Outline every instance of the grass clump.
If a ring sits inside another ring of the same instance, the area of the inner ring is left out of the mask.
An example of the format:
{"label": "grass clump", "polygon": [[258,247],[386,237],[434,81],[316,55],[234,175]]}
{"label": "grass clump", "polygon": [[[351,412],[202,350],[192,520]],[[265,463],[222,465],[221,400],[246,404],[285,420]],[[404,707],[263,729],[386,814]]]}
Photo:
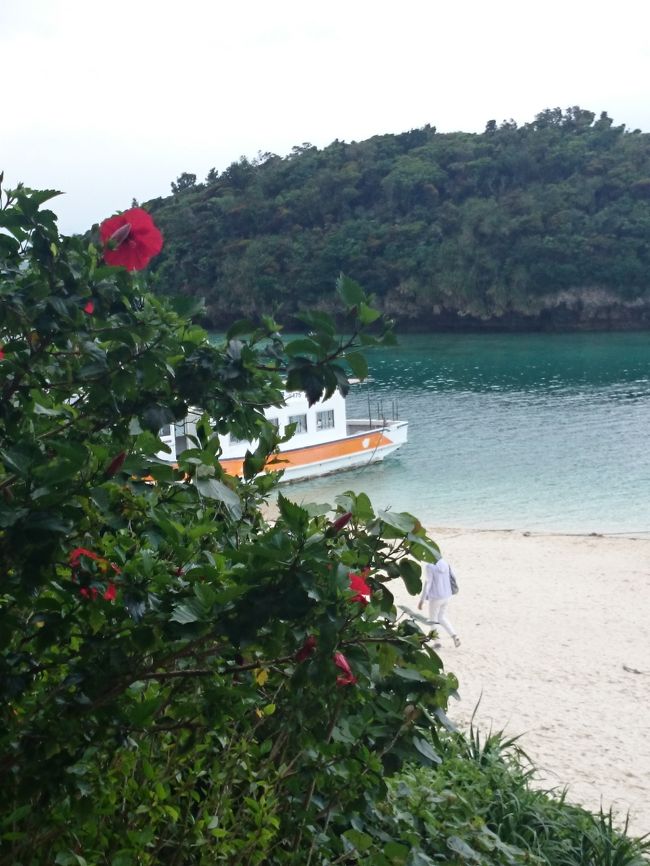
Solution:
{"label": "grass clump", "polygon": [[[386,835],[402,840],[409,853],[405,859],[392,861],[412,866],[426,866],[433,863],[460,864],[474,863],[483,866],[518,866],[523,863],[544,866],[646,866],[650,861],[650,839],[646,836],[639,839],[628,835],[628,822],[619,830],[611,810],[596,815],[567,801],[565,792],[538,790],[531,785],[534,772],[527,757],[516,741],[499,733],[483,736],[472,726],[469,735],[447,734],[436,745],[442,761],[436,768],[411,767],[389,782],[389,795],[379,810]],[[374,864],[380,861],[369,859],[361,862]]]}

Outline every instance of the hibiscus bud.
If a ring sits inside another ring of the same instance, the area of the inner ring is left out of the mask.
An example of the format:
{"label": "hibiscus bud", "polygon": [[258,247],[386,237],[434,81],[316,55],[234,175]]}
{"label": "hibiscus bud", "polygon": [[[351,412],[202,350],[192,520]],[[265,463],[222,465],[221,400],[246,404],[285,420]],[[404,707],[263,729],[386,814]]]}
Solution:
{"label": "hibiscus bud", "polygon": [[116,230],[110,237],[107,244],[110,249],[117,249],[128,237],[131,231],[131,224],[127,222]]}
{"label": "hibiscus bud", "polygon": [[344,672],[336,678],[337,685],[353,685],[357,683],[357,678],[353,675],[352,670],[345,656],[340,652],[335,652],[333,658],[335,665]]}
{"label": "hibiscus bud", "polygon": [[313,635],[309,635],[305,640],[301,648],[296,652],[295,657],[296,661],[303,662],[312,655],[316,648],[317,644],[317,638]]}
{"label": "hibiscus bud", "polygon": [[334,535],[339,532],[349,523],[352,518],[352,512],[346,512],[334,521],[330,525],[327,531],[327,535],[330,536]]}
{"label": "hibiscus bud", "polygon": [[126,454],[123,450],[113,459],[107,468],[104,475],[108,478],[112,477],[120,471],[125,460]]}

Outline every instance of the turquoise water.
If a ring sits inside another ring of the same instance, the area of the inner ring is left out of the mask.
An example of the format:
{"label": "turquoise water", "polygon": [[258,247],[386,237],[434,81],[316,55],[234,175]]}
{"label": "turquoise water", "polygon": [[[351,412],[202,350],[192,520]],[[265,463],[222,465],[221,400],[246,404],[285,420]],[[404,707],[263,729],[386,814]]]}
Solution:
{"label": "turquoise water", "polygon": [[398,401],[400,417],[409,420],[409,443],[382,464],[288,487],[293,499],[330,503],[336,494],[349,489],[367,492],[376,506],[410,511],[428,523],[444,526],[592,532],[637,532],[650,530],[650,450],[647,443],[650,424],[650,333],[616,334],[424,335],[401,337],[398,349],[370,352],[371,383],[353,387],[348,403],[350,417],[367,417],[369,396],[373,416],[382,400],[386,416],[391,415],[392,401]]}

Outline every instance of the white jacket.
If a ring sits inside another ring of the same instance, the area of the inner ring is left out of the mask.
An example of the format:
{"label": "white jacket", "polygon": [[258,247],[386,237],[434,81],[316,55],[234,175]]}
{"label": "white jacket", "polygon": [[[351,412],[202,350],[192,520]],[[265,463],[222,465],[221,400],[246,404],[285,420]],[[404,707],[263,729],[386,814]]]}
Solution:
{"label": "white jacket", "polygon": [[452,594],[450,575],[451,570],[449,564],[441,557],[436,564],[426,563],[424,567],[424,575],[423,588],[420,601],[435,599],[441,600],[450,598]]}

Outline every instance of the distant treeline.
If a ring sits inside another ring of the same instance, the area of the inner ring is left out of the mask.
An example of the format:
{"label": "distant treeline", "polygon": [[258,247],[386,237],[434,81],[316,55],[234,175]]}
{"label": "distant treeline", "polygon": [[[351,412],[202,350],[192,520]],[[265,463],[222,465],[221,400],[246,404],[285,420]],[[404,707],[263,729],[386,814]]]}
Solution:
{"label": "distant treeline", "polygon": [[251,161],[243,157],[220,174],[213,168],[201,184],[193,174],[183,173],[172,185],[173,195],[147,203],[167,240],[154,268],[159,292],[205,297],[210,325],[220,326],[237,317],[275,311],[284,322],[303,307],[334,308],[333,282],[341,270],[362,284],[403,326],[422,329],[464,327],[650,327],[650,135],[612,124],[612,118],[575,107],[544,110],[529,124],[489,121],[483,134],[438,133],[432,125],[400,134],[376,136],[359,144],[336,141],[321,151],[308,143],[295,148],[287,158],[265,153]]}

